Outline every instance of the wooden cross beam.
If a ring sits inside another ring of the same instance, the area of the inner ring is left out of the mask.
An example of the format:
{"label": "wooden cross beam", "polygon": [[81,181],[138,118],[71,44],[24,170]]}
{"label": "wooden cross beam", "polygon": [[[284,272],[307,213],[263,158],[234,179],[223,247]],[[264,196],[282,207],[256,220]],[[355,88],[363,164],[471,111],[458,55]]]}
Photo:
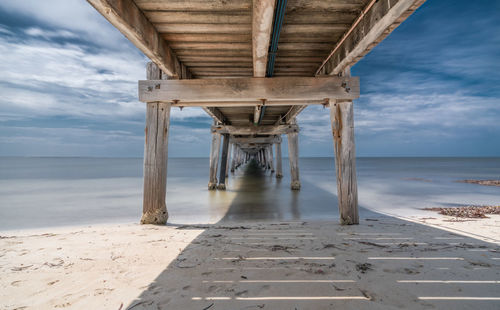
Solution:
{"label": "wooden cross beam", "polygon": [[257,101],[262,99],[271,100],[313,100],[336,99],[352,100],[359,97],[359,77],[341,77],[331,76],[317,78],[313,77],[287,77],[265,78],[237,78],[215,79],[169,80],[147,80],[139,81],[139,100],[143,102],[154,102],[158,101],[169,102],[215,102]]}
{"label": "wooden cross beam", "polygon": [[188,69],[180,62],[175,54],[152,24],[132,0],[86,0],[102,15],[149,58],[158,65],[164,74],[174,78],[190,78],[191,75]]}
{"label": "wooden cross beam", "polygon": [[393,0],[389,1],[378,1],[370,2],[363,12],[358,16],[357,20],[339,41],[330,54],[323,62],[320,68],[318,68],[317,74],[337,75],[342,73],[346,67],[350,67],[362,58],[372,49],[386,37],[419,7],[426,1],[424,0]]}
{"label": "wooden cross beam", "polygon": [[298,125],[294,124],[288,125],[282,125],[268,126],[270,125],[262,126],[232,126],[228,125],[212,126],[211,128],[212,132],[216,132],[220,134],[243,135],[278,135],[290,133],[298,133],[299,129]]}
{"label": "wooden cross beam", "polygon": [[249,143],[262,144],[262,143],[269,144],[280,143],[281,141],[281,137],[277,135],[272,135],[274,136],[264,137],[250,137],[252,136],[244,137],[231,137],[231,142],[239,144]]}

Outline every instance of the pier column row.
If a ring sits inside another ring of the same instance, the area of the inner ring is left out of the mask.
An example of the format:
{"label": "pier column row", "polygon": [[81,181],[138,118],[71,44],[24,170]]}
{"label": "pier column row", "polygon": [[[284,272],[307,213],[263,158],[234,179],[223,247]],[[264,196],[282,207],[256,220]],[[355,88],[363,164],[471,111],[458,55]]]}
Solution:
{"label": "pier column row", "polygon": [[[170,118],[170,111],[171,107],[170,103],[160,102],[148,102],[146,109],[145,143],[144,150],[144,166],[143,173],[144,177],[143,198],[143,214],[141,218],[141,224],[165,224],[168,218],[168,214],[165,201],[166,197],[166,182],[167,170],[168,148],[168,142]],[[156,80],[161,79],[161,71],[155,64],[149,63],[147,67],[147,78]]]}
{"label": "pier column row", "polygon": [[281,148],[281,144],[280,142],[275,144],[276,152],[276,178],[281,178],[283,177],[282,170],[282,157]]}

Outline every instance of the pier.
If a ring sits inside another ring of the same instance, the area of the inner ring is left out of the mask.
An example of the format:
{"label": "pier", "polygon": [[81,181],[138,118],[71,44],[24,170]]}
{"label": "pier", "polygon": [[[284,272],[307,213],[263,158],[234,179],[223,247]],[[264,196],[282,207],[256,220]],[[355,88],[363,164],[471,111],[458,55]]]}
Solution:
{"label": "pier", "polygon": [[213,0],[164,1],[154,0],[87,0],[97,10],[151,60],[146,69],[148,78],[138,83],[139,100],[147,104],[145,131],[143,224],[166,224],[168,214],[165,202],[170,114],[172,108],[185,108],[200,107],[213,118],[213,125],[206,129],[211,131],[210,168],[208,190],[225,190],[229,170],[233,171],[250,160],[275,173],[276,178],[282,177],[282,136],[287,135],[290,166],[291,190],[301,190],[298,141],[300,126],[296,118],[308,105],[322,105],[330,115],[332,138],[334,142],[335,168],[338,201],[341,225],[359,224],[355,154],[353,102],[360,94],[360,78],[351,76],[350,68],[379,43],[416,10],[426,0],[326,0],[237,0],[233,1]]}

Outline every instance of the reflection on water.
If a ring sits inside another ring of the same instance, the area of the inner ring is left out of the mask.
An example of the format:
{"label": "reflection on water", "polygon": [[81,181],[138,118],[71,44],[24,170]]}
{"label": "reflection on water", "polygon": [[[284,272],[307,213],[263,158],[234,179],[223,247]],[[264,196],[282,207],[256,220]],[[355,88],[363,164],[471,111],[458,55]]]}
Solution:
{"label": "reflection on water", "polygon": [[[107,222],[139,221],[142,205],[142,159],[54,158],[0,158],[0,229],[8,229]],[[180,159],[173,158],[168,161],[168,175],[167,206],[170,216],[169,223],[214,223],[220,221],[270,220],[274,221],[324,219],[334,219],[338,217],[334,167],[332,158],[301,158],[300,165],[302,187],[300,192],[291,191],[287,159],[283,161],[284,179],[276,179],[274,175],[253,165],[243,166],[229,177],[228,191],[208,191],[208,158]],[[357,162],[360,205],[370,209],[394,213],[415,212],[415,209],[431,206],[473,204],[500,204],[500,188],[454,182],[461,179],[500,179],[500,159],[440,158],[359,158]],[[361,209],[360,217],[372,216],[369,212]]]}

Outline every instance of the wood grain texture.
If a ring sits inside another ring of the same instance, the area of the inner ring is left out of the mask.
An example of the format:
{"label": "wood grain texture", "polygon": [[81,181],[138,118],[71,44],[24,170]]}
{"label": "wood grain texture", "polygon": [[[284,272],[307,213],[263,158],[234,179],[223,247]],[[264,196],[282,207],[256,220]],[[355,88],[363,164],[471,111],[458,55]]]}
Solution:
{"label": "wood grain texture", "polygon": [[220,168],[219,181],[217,188],[217,189],[221,190],[225,190],[226,188],[226,173],[228,158],[229,146],[229,142],[230,138],[229,134],[223,134],[223,141],[222,152]]}
{"label": "wood grain texture", "polygon": [[269,46],[270,44],[270,37],[272,32],[274,11],[276,0],[253,0],[253,9],[252,32],[252,43],[253,65],[253,73],[254,77],[265,77],[266,73]]}
{"label": "wood grain texture", "polygon": [[227,125],[223,126],[212,126],[212,132],[217,132],[222,134],[241,135],[278,135],[288,133],[299,132],[299,127],[295,124],[288,125],[278,125],[256,126],[231,126]]}
{"label": "wood grain texture", "polygon": [[337,101],[330,103],[330,114],[335,155],[335,163],[337,182],[337,191],[340,219],[341,224],[346,225],[359,224],[358,206],[357,185],[355,158],[354,125],[353,114],[353,101]]}
{"label": "wood grain texture", "polygon": [[359,97],[359,79],[355,77],[335,77],[331,76],[322,78],[304,77],[252,78],[236,78],[201,80],[200,79],[180,80],[139,81],[139,100],[143,102],[162,101],[197,101],[201,102],[218,101],[222,102],[227,101],[271,100],[322,100],[326,98],[335,99],[355,99]]}
{"label": "wood grain texture", "polygon": [[176,78],[186,78],[182,76],[182,65],[177,58],[175,54],[160,35],[155,28],[142,12],[132,0],[86,0],[100,13],[128,39],[148,57],[159,66],[166,75]]}
{"label": "wood grain texture", "polygon": [[144,183],[143,206],[143,214],[141,220],[141,224],[155,224],[159,225],[167,223],[168,215],[165,202],[166,196],[166,183],[167,169],[168,147],[168,139],[170,118],[170,103],[163,103],[153,102],[147,104],[146,119],[146,127],[145,131],[146,135],[144,151]]}
{"label": "wood grain texture", "polygon": [[281,178],[283,177],[282,164],[282,155],[281,142],[275,144],[276,154],[276,178]]}
{"label": "wood grain texture", "polygon": [[217,176],[219,157],[221,139],[221,135],[213,131],[212,130],[212,135],[210,155],[209,164],[209,177],[208,190],[212,190],[216,189],[217,183]]}
{"label": "wood grain texture", "polygon": [[288,154],[290,167],[291,179],[291,190],[300,190],[301,186],[299,175],[299,165],[298,160],[299,156],[298,141],[298,131],[293,133],[288,133]]}
{"label": "wood grain texture", "polygon": [[384,39],[419,7],[426,1],[424,0],[395,0],[393,1],[377,1],[370,9],[359,23],[347,37],[328,61],[325,65],[322,73],[332,75],[336,75],[342,72],[345,67],[353,65],[362,58],[372,49]]}

